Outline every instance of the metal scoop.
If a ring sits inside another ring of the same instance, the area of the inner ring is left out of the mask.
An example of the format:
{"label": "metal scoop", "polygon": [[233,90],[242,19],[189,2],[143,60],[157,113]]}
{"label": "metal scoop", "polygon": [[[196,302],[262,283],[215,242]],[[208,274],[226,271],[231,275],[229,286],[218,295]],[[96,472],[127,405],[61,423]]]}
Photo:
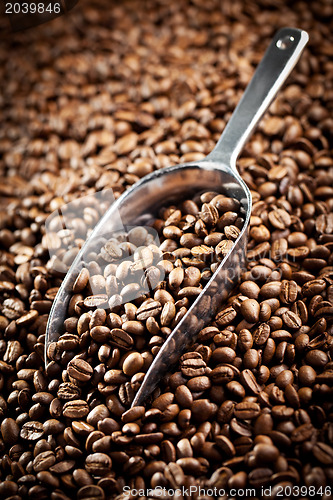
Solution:
{"label": "metal scoop", "polygon": [[[308,34],[304,31],[291,28],[283,28],[274,37],[244,94],[213,151],[203,160],[170,167],[152,173],[144,177],[112,204],[95,228],[76,258],[62,283],[54,302],[50,313],[46,331],[46,350],[50,342],[57,341],[66,315],[72,287],[90,245],[105,233],[105,226],[111,234],[119,225],[119,217],[124,226],[134,226],[143,222],[157,213],[159,207],[166,202],[206,190],[218,191],[239,200],[244,220],[244,225],[233,247],[220,264],[218,268],[186,314],[166,340],[148,371],[140,388],[131,406],[142,404],[152,392],[162,378],[195,339],[200,330],[211,321],[238,281],[245,264],[247,233],[251,210],[251,193],[237,171],[236,161],[246,141],[298,60],[308,40]],[[47,365],[47,355],[45,351],[45,362]]]}

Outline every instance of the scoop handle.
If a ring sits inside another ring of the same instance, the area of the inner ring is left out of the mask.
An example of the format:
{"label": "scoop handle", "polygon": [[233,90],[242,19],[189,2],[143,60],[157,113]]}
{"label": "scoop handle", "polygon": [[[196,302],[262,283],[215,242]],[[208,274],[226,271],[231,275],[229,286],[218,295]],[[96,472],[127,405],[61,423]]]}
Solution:
{"label": "scoop handle", "polygon": [[296,64],[302,52],[308,41],[309,37],[307,32],[299,29],[285,27],[277,32],[265,53],[242,97],[214,149],[206,158],[212,161],[230,166],[237,176],[236,161],[245,143]]}

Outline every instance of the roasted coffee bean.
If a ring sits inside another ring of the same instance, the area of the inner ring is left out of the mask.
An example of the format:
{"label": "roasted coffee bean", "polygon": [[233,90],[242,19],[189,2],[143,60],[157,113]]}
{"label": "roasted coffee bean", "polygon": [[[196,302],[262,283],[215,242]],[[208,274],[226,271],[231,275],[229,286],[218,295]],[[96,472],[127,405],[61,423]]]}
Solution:
{"label": "roasted coffee bean", "polygon": [[43,424],[37,421],[31,421],[24,423],[21,429],[20,434],[21,438],[28,440],[35,441],[39,439],[44,435],[44,431]]}
{"label": "roasted coffee bean", "polygon": [[127,333],[123,330],[119,328],[113,328],[110,333],[111,342],[118,347],[125,349],[130,349],[134,343],[133,338]]}
{"label": "roasted coffee bean", "polygon": [[71,377],[80,382],[85,382],[89,381],[92,376],[93,372],[93,368],[85,361],[84,360],[79,358],[76,358],[71,361],[70,362],[68,366],[68,372]]}
{"label": "roasted coffee bean", "polygon": [[243,302],[242,303],[240,307],[240,311],[244,318],[244,319],[250,323],[255,323],[259,320],[260,306],[258,302],[254,299],[248,299]]}
{"label": "roasted coffee bean", "polygon": [[2,438],[5,443],[9,445],[12,445],[16,443],[18,439],[20,431],[19,427],[15,420],[11,418],[6,418],[2,421],[1,426],[1,432]]}
{"label": "roasted coffee bean", "polygon": [[209,375],[211,380],[215,384],[226,384],[231,381],[234,377],[234,372],[232,368],[230,366],[226,365],[220,365],[212,370]]}
{"label": "roasted coffee bean", "polygon": [[33,468],[35,472],[45,471],[55,464],[56,460],[56,457],[54,453],[50,450],[48,451],[42,452],[37,455],[34,459],[33,464]]}
{"label": "roasted coffee bean", "polygon": [[103,476],[110,471],[112,465],[112,461],[110,457],[104,453],[94,453],[87,456],[85,463],[85,468],[88,473],[98,476]]}
{"label": "roasted coffee bean", "polygon": [[123,364],[122,368],[125,375],[131,376],[140,371],[144,364],[144,360],[140,353],[136,352],[131,352],[126,358]]}
{"label": "roasted coffee bean", "polygon": [[63,408],[63,415],[66,417],[74,419],[80,419],[88,415],[89,411],[89,408],[88,403],[82,400],[73,400],[71,401],[66,402]]}
{"label": "roasted coffee bean", "polygon": [[300,317],[295,313],[289,310],[282,314],[282,318],[286,326],[291,329],[295,330],[299,329],[302,325],[302,321]]}
{"label": "roasted coffee bean", "polygon": [[260,408],[259,404],[250,402],[244,402],[236,404],[234,411],[234,416],[235,414],[236,418],[248,420],[246,419],[253,419],[259,416],[260,412]]}
{"label": "roasted coffee bean", "polygon": [[206,368],[206,364],[199,353],[193,353],[193,355],[183,355],[180,361],[180,365],[183,376],[190,377],[201,376],[205,374]]}
{"label": "roasted coffee bean", "polygon": [[284,303],[294,303],[296,300],[298,291],[296,282],[294,281],[283,280],[281,285],[280,300]]}
{"label": "roasted coffee bean", "polygon": [[256,444],[253,450],[254,457],[257,464],[265,465],[265,464],[274,462],[278,459],[279,455],[279,451],[278,448],[270,444],[261,443],[257,443],[259,444]]}
{"label": "roasted coffee bean", "polygon": [[270,326],[266,323],[261,323],[255,331],[254,330],[253,336],[253,340],[255,344],[261,346],[265,344],[268,339],[270,335]]}

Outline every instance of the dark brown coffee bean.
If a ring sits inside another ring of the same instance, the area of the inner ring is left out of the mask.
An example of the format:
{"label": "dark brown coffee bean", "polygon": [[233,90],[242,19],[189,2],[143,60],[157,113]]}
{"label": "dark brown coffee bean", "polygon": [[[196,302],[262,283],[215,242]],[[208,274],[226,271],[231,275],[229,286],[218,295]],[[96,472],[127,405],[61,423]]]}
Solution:
{"label": "dark brown coffee bean", "polygon": [[282,318],[286,326],[291,329],[295,330],[299,329],[302,325],[302,322],[300,317],[295,313],[291,311],[286,311],[286,312],[282,314]]}
{"label": "dark brown coffee bean", "polygon": [[298,378],[299,384],[300,384],[304,386],[311,386],[315,383],[316,377],[316,372],[312,366],[308,365],[304,365],[299,368],[298,374]]}
{"label": "dark brown coffee bean", "polygon": [[110,340],[112,344],[118,347],[122,348],[126,350],[130,349],[134,343],[133,338],[127,333],[123,330],[119,328],[113,328],[110,332]]}
{"label": "dark brown coffee bean", "polygon": [[249,349],[244,353],[243,360],[243,364],[246,369],[253,369],[257,367],[259,363],[259,354],[257,350],[255,349]]}
{"label": "dark brown coffee bean", "polygon": [[219,347],[214,350],[211,358],[213,362],[217,364],[224,363],[233,363],[234,360],[236,356],[236,352],[232,348],[225,346],[223,347]]}
{"label": "dark brown coffee bean", "polygon": [[108,371],[107,371],[104,376],[104,381],[108,384],[121,384],[127,381],[127,377],[126,376],[123,372],[122,370],[113,369]]}
{"label": "dark brown coffee bean", "polygon": [[255,282],[251,281],[245,281],[240,284],[240,291],[243,295],[248,297],[252,299],[257,299],[259,295],[260,291],[260,288]]}
{"label": "dark brown coffee bean", "polygon": [[123,423],[127,423],[135,421],[142,418],[145,412],[145,408],[142,406],[135,406],[124,413],[121,418]]}
{"label": "dark brown coffee bean", "polygon": [[167,393],[164,393],[154,400],[152,404],[153,408],[156,408],[161,411],[165,411],[166,410],[168,406],[172,404],[174,399],[174,394],[170,392],[165,392]]}
{"label": "dark brown coffee bean", "polygon": [[87,268],[83,268],[80,272],[75,281],[73,287],[73,292],[76,293],[81,293],[86,287],[89,281],[90,275],[89,271]]}
{"label": "dark brown coffee bean", "polygon": [[324,291],[326,287],[326,283],[325,280],[319,279],[315,279],[317,280],[312,280],[305,283],[302,287],[302,293],[303,297],[311,297]]}
{"label": "dark brown coffee bean", "polygon": [[290,226],[291,224],[291,219],[289,214],[287,211],[278,208],[268,213],[268,218],[273,227],[282,230]]}
{"label": "dark brown coffee bean", "polygon": [[297,299],[297,292],[298,294],[297,286],[296,282],[292,280],[288,281],[289,280],[283,280],[281,284],[281,288],[280,295],[279,297],[283,304],[284,303],[288,304],[290,303],[294,303]]}
{"label": "dark brown coffee bean", "polygon": [[200,392],[208,390],[211,386],[211,384],[210,379],[206,376],[198,376],[200,377],[195,377],[190,379],[187,384],[188,387],[192,393],[200,393]]}
{"label": "dark brown coffee bean", "polygon": [[131,376],[140,371],[142,368],[144,364],[144,360],[140,353],[136,352],[131,352],[126,358],[123,364],[122,368],[125,375]]}
{"label": "dark brown coffee bean", "polygon": [[312,424],[308,423],[306,423],[301,425],[292,431],[291,436],[291,440],[298,443],[309,440],[310,439],[314,429],[313,428]]}
{"label": "dark brown coffee bean", "polygon": [[256,444],[253,450],[254,455],[256,463],[262,465],[266,465],[264,464],[275,462],[278,458],[280,453],[279,452],[278,448],[272,445],[263,443],[259,443],[257,444]]}
{"label": "dark brown coffee bean", "polygon": [[317,442],[314,446],[312,452],[313,450],[313,454],[317,460],[321,463],[325,465],[332,465],[333,463],[333,448],[327,444],[322,442]]}
{"label": "dark brown coffee bean", "polygon": [[221,435],[217,435],[219,436],[215,436],[215,441],[217,445],[223,452],[226,456],[231,457],[235,456],[236,452],[234,445],[228,437]]}
{"label": "dark brown coffee bean", "polygon": [[272,281],[267,283],[266,283],[261,287],[260,294],[263,298],[264,299],[275,298],[279,297],[282,285],[281,282],[277,281]]}
{"label": "dark brown coffee bean", "polygon": [[230,306],[217,313],[215,320],[218,325],[218,326],[222,327],[227,325],[231,323],[235,318],[237,314],[237,313],[234,308]]}
{"label": "dark brown coffee bean", "polygon": [[238,338],[238,346],[241,351],[241,352],[245,352],[253,347],[253,338],[250,331],[246,329],[242,329],[239,333]]}
{"label": "dark brown coffee bean", "polygon": [[193,404],[193,397],[190,389],[184,385],[179,385],[176,389],[175,394],[175,398],[179,405],[185,408],[191,408],[192,402]]}
{"label": "dark brown coffee bean", "polygon": [[305,362],[314,368],[323,368],[329,360],[327,355],[325,352],[318,349],[313,349],[305,355],[305,359],[304,357]]}

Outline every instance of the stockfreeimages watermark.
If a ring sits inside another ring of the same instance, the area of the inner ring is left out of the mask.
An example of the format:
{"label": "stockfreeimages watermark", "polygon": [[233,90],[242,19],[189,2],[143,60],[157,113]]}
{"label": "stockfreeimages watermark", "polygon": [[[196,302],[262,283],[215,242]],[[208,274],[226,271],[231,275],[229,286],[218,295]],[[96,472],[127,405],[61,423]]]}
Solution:
{"label": "stockfreeimages watermark", "polygon": [[330,486],[282,485],[278,484],[274,486],[263,486],[256,488],[235,488],[227,489],[215,487],[206,488],[194,485],[187,487],[183,486],[175,488],[169,488],[158,486],[154,488],[142,489],[134,489],[127,485],[123,489],[123,495],[126,497],[132,496],[134,498],[142,497],[161,498],[185,498],[194,495],[206,497],[226,499],[233,498],[270,498],[274,492],[275,497],[279,498],[292,497],[316,497],[325,495],[329,497],[332,493],[332,488]]}
{"label": "stockfreeimages watermark", "polygon": [[[233,489],[227,490],[223,488],[214,487],[208,488],[193,485],[189,487],[184,486],[175,488],[169,488],[158,486],[154,488],[142,489],[132,489],[128,486],[123,487],[123,493],[125,496],[140,497],[150,497],[154,498],[158,497],[165,498],[190,497],[195,494],[199,496],[206,496],[214,498],[227,496],[236,497],[242,497],[244,498],[256,496],[259,492],[256,488]],[[270,496],[271,492],[271,488],[267,488],[267,496]],[[261,495],[265,494],[264,492],[265,488],[262,488]]]}

